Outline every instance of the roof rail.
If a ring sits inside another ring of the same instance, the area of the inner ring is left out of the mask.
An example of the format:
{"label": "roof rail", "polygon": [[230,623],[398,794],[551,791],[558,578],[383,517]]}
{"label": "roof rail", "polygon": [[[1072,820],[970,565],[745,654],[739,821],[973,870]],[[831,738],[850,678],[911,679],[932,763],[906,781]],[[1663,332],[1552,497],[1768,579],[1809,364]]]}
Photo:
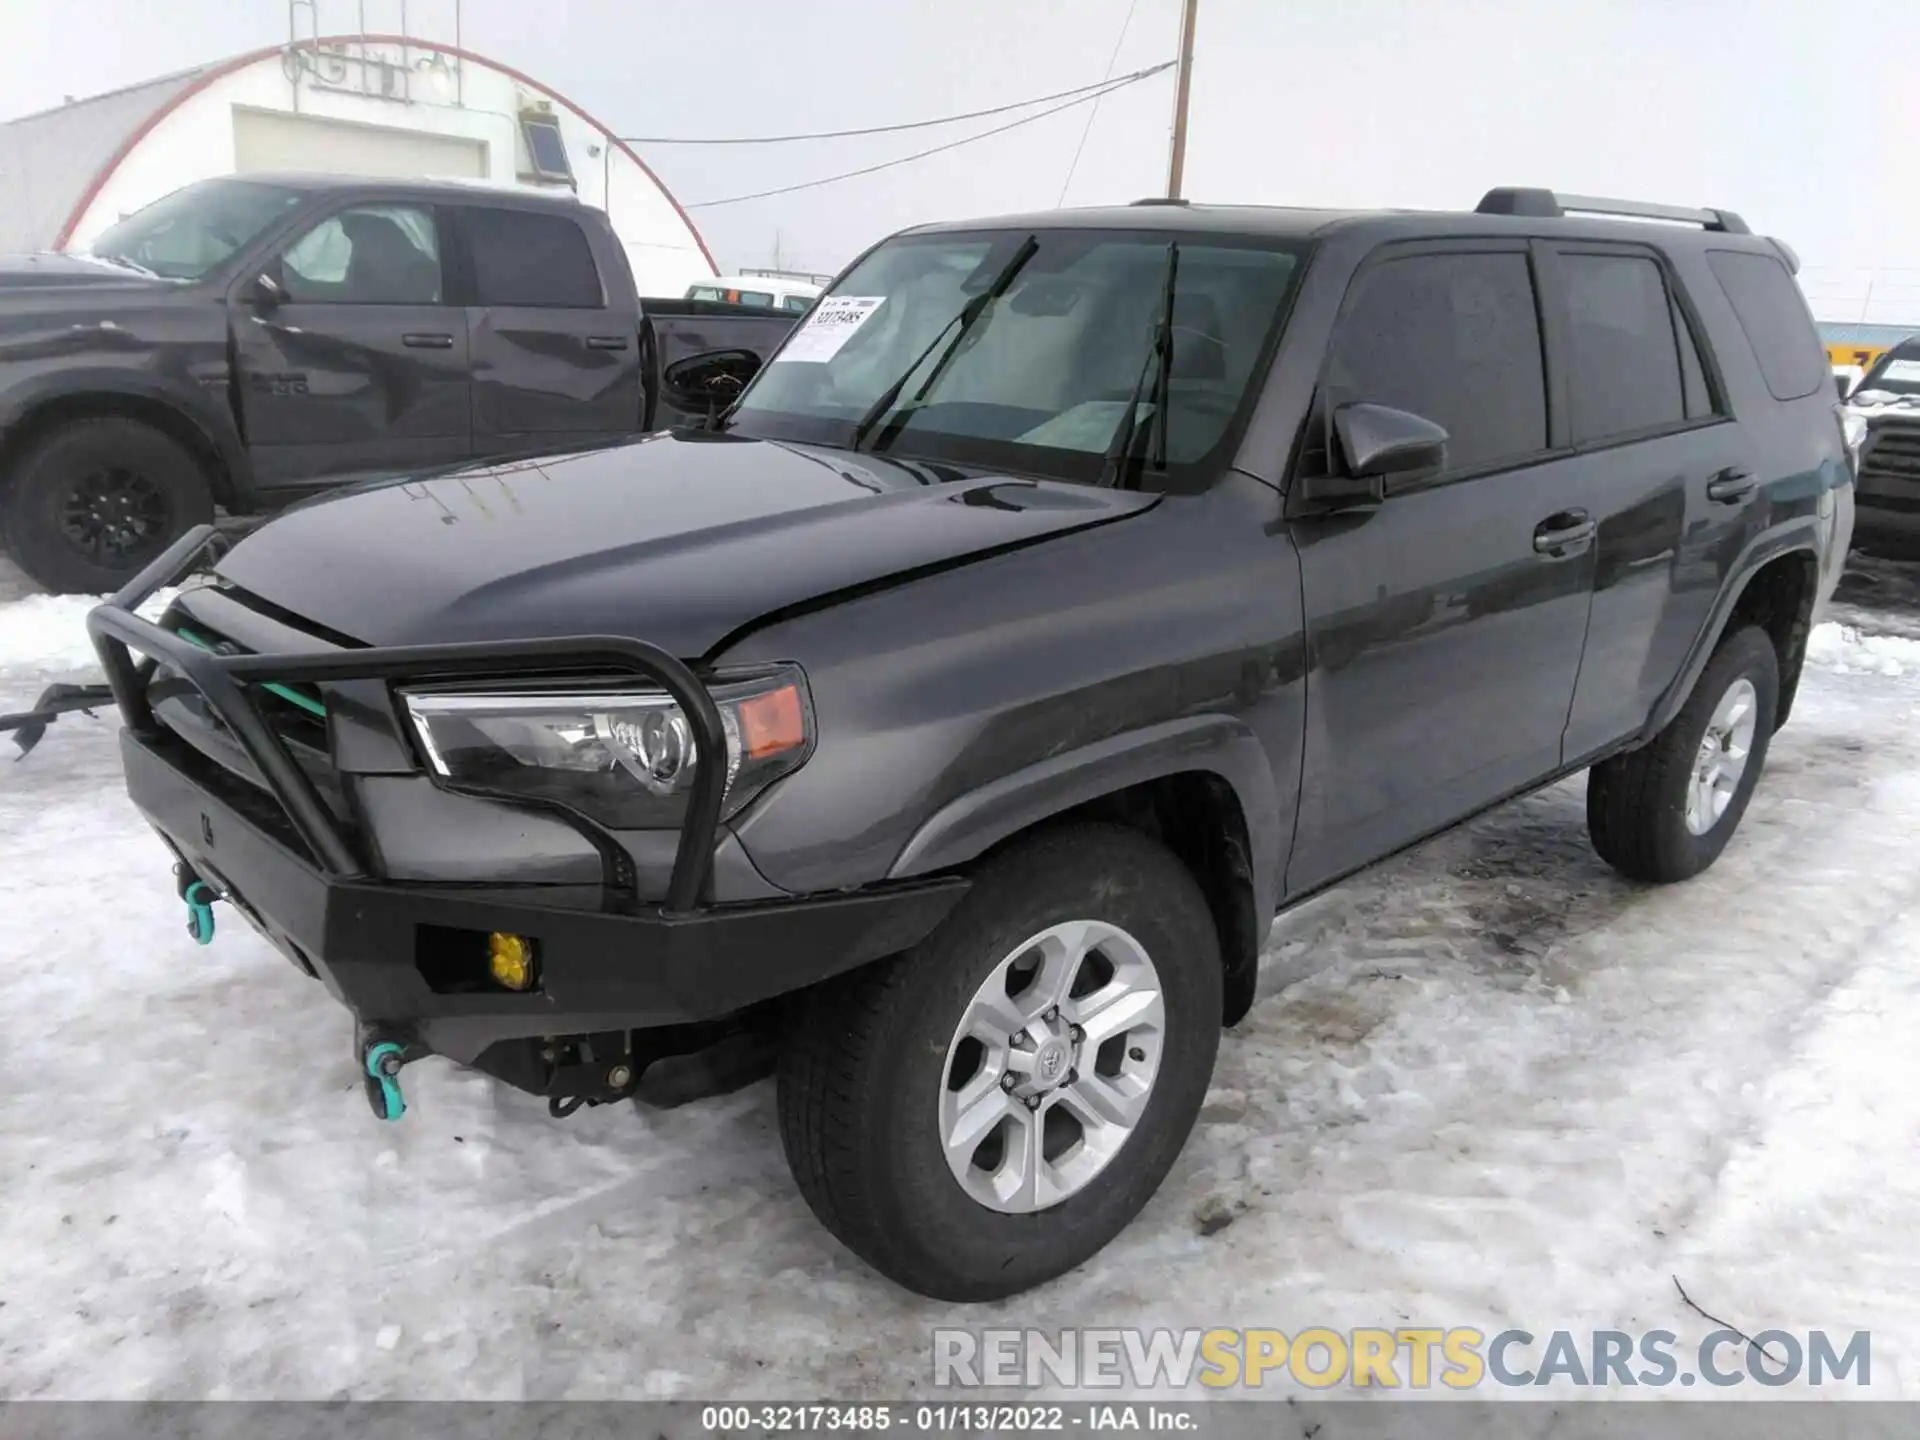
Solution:
{"label": "roof rail", "polygon": [[1487,192],[1476,208],[1476,213],[1537,218],[1561,218],[1571,212],[1696,224],[1709,231],[1733,234],[1750,234],[1749,228],[1739,215],[1727,210],[1662,205],[1636,201],[1563,194],[1540,188],[1518,187],[1498,187]]}

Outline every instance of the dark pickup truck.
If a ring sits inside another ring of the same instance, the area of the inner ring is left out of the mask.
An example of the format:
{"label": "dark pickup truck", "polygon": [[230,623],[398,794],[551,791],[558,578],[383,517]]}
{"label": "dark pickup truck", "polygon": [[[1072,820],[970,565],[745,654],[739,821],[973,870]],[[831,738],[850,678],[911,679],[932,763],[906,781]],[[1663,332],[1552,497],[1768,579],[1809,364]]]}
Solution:
{"label": "dark pickup truck", "polygon": [[48,254],[0,259],[0,541],[29,575],[55,591],[112,592],[218,506],[237,513],[268,509],[326,485],[597,444],[660,426],[701,421],[733,398],[798,317],[774,311],[682,299],[640,301],[626,256],[604,213],[568,199],[448,183],[367,181],[306,175],[215,179],[184,187],[107,230],[84,255]]}
{"label": "dark pickup truck", "polygon": [[[224,901],[357,1017],[353,1061],[378,1115],[399,1118],[402,1067],[437,1054],[571,1108],[643,1095],[651,1073],[759,1036],[779,1050],[779,1132],[801,1193],[831,1231],[889,1276],[929,1296],[977,1300],[1015,1293],[1089,1258],[1139,1212],[1174,1164],[1206,1097],[1222,1030],[1247,1014],[1274,912],[1508,798],[1585,771],[1587,828],[1600,856],[1640,881],[1679,882],[1709,867],[1734,835],[1798,687],[1809,630],[1837,581],[1853,521],[1853,481],[1831,379],[1786,251],[1727,214],[1501,189],[1468,214],[1349,213],[1157,204],[925,227],[885,240],[853,265],[717,424],[522,466],[360,488],[275,517],[215,559],[198,532],[88,619],[119,704],[128,790],[166,842],[196,938]],[[137,605],[211,558],[156,624]]]}

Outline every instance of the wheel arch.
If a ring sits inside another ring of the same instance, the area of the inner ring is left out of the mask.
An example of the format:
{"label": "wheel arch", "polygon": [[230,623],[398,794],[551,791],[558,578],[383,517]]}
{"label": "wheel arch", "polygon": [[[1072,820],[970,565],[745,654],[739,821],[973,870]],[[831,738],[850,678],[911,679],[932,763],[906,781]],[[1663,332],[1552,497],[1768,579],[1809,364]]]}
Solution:
{"label": "wheel arch", "polygon": [[251,473],[238,440],[221,436],[193,406],[163,386],[145,386],[117,376],[110,379],[98,378],[13,398],[0,425],[0,479],[4,478],[22,453],[61,426],[89,419],[120,418],[148,424],[188,450],[200,465],[216,503],[232,508],[241,507],[251,494]]}
{"label": "wheel arch", "polygon": [[1635,743],[1644,743],[1667,725],[1683,706],[1723,637],[1739,623],[1753,623],[1765,630],[1774,642],[1780,675],[1780,693],[1774,728],[1777,733],[1788,717],[1800,677],[1819,584],[1818,539],[1812,527],[1797,527],[1756,537],[1742,553],[1733,570],[1733,579],[1725,586],[1673,684],[1664,693]]}
{"label": "wheel arch", "polygon": [[1277,791],[1264,748],[1245,723],[1226,715],[1203,715],[1176,720],[1115,737],[1033,764],[951,800],[918,828],[891,867],[889,878],[906,878],[966,867],[1041,827],[1085,819],[1115,820],[1152,835],[1173,850],[1199,882],[1214,917],[1226,973],[1223,1023],[1230,1025],[1242,1018],[1253,1003],[1264,924],[1276,907],[1282,843]]}

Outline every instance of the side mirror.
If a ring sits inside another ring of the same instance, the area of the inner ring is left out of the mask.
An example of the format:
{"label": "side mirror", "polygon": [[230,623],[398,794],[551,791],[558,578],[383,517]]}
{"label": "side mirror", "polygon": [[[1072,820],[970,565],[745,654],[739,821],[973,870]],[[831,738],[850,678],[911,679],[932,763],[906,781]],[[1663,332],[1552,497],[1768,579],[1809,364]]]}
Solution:
{"label": "side mirror", "polygon": [[1302,498],[1334,507],[1377,504],[1385,499],[1389,479],[1442,470],[1447,460],[1448,434],[1443,427],[1412,413],[1372,403],[1348,403],[1334,409],[1331,426],[1348,473],[1303,478]]}
{"label": "side mirror", "polygon": [[741,348],[700,353],[669,364],[662,373],[665,398],[677,408],[710,418],[732,403],[759,371],[763,362],[758,354]]}
{"label": "side mirror", "polygon": [[1838,400],[1844,401],[1849,398],[1852,388],[1852,378],[1847,373],[1836,371],[1834,377]]}
{"label": "side mirror", "polygon": [[262,271],[247,286],[247,300],[255,307],[264,311],[274,309],[288,298],[286,290],[272,274]]}

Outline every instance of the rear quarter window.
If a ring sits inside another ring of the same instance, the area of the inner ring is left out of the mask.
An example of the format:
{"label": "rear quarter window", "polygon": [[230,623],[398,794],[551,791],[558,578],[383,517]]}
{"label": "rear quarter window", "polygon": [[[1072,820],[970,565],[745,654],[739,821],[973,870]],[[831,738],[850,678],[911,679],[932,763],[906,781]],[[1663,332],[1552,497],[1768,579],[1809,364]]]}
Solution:
{"label": "rear quarter window", "polygon": [[1829,364],[1802,294],[1783,262],[1772,256],[1756,252],[1708,251],[1707,262],[1732,305],[1772,396],[1781,401],[1803,398],[1831,385]]}

